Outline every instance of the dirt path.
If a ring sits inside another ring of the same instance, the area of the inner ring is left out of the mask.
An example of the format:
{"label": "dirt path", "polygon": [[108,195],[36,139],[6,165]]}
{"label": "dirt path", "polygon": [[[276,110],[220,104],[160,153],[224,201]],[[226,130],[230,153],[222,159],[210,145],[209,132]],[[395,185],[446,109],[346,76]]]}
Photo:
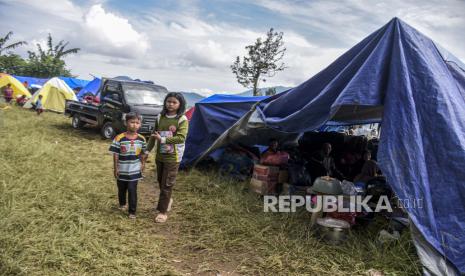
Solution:
{"label": "dirt path", "polygon": [[[153,224],[152,233],[155,236],[162,239],[167,249],[163,256],[169,263],[173,267],[182,275],[240,275],[236,268],[240,267],[240,263],[233,260],[236,256],[219,256],[219,258],[211,258],[216,252],[208,252],[203,248],[190,246],[185,244],[185,239],[182,238],[183,222],[183,213],[180,206],[176,206],[175,202],[168,221],[164,224]],[[148,162],[146,170],[146,177],[139,185],[139,198],[138,207],[140,211],[147,213],[152,221],[156,213],[154,209],[157,201],[159,192],[158,185],[155,181],[155,171],[154,162]],[[180,175],[177,181],[183,182],[182,175]],[[228,261],[222,261],[225,257]]]}

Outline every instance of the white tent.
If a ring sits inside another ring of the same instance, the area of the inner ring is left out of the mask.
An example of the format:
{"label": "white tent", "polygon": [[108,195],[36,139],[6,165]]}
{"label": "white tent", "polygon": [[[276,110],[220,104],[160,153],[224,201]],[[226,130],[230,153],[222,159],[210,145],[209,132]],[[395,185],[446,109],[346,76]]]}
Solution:
{"label": "white tent", "polygon": [[63,81],[56,77],[46,82],[42,88],[35,93],[28,101],[24,106],[26,108],[32,108],[32,104],[38,100],[39,95],[42,95],[42,104],[44,109],[50,110],[58,112],[64,112],[65,108],[65,104],[66,100],[78,100],[73,90]]}

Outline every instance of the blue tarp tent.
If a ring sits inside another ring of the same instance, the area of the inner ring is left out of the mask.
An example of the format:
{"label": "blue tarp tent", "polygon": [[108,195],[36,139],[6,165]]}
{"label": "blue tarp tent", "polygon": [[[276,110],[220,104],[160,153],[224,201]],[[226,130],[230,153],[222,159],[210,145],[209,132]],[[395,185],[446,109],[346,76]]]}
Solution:
{"label": "blue tarp tent", "polygon": [[195,110],[191,120],[188,134],[186,142],[186,149],[182,161],[182,166],[190,165],[196,159],[206,150],[211,146],[214,141],[240,118],[251,109],[252,105],[268,97],[246,97],[231,95],[213,95],[195,104]]}
{"label": "blue tarp tent", "polygon": [[[88,80],[84,80],[75,78],[65,77],[58,77],[62,80],[71,88],[73,89],[77,87],[81,87],[82,88],[86,86],[89,82]],[[27,81],[30,87],[32,84],[42,86],[50,79],[44,78],[39,78],[20,76],[13,76],[17,79],[22,83],[25,81]]]}
{"label": "blue tarp tent", "polygon": [[13,76],[17,79],[22,83],[24,83],[26,80],[30,88],[31,85],[39,86],[43,86],[48,80],[49,79],[38,78],[22,76]]}
{"label": "blue tarp tent", "polygon": [[71,88],[73,89],[79,87],[83,88],[84,87],[91,81],[81,79],[66,77],[58,77],[62,80]]}
{"label": "blue tarp tent", "polygon": [[101,79],[97,78],[94,78],[93,80],[88,83],[85,87],[83,87],[77,95],[78,98],[80,99],[84,97],[84,95],[89,94],[89,93],[95,96],[96,95],[101,84]]}
{"label": "blue tarp tent", "polygon": [[405,202],[422,202],[421,206],[410,204],[405,205],[413,225],[412,236],[426,273],[454,275],[458,273],[465,273],[465,92],[465,68],[461,62],[443,50],[430,39],[399,19],[395,18],[360,42],[319,73],[304,83],[275,98],[265,100],[239,120],[211,146],[205,154],[234,141],[247,140],[251,145],[264,138],[263,131],[273,131],[283,133],[300,133],[315,130],[327,123],[353,124],[381,122],[381,133],[378,152],[379,165],[397,196]]}

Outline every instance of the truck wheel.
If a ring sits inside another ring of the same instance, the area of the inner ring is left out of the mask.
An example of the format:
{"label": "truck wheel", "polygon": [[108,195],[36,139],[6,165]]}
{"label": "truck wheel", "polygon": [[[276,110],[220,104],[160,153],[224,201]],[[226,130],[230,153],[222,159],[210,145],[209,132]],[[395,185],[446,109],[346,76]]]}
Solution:
{"label": "truck wheel", "polygon": [[72,127],[76,129],[83,127],[85,124],[85,122],[81,121],[79,117],[79,115],[75,114],[72,119]]}
{"label": "truck wheel", "polygon": [[111,122],[107,122],[102,126],[101,131],[101,135],[106,139],[112,139],[115,135],[116,134]]}

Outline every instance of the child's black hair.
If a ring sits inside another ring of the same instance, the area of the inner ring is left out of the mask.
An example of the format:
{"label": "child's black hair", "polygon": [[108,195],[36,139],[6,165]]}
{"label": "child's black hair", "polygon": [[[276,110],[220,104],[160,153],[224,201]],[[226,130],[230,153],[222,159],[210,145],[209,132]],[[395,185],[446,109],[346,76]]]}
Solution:
{"label": "child's black hair", "polygon": [[186,106],[186,101],[182,93],[176,92],[171,92],[169,93],[168,93],[164,100],[163,104],[163,108],[161,112],[161,115],[165,115],[167,114],[166,103],[168,98],[172,97],[177,99],[180,103],[180,105],[177,111],[177,116],[178,118],[185,114]]}
{"label": "child's black hair", "polygon": [[125,117],[125,121],[128,122],[129,120],[138,119],[140,121],[141,121],[141,117],[139,113],[135,112],[131,112],[127,113]]}
{"label": "child's black hair", "polygon": [[42,98],[44,96],[42,95],[38,95],[38,98]]}

